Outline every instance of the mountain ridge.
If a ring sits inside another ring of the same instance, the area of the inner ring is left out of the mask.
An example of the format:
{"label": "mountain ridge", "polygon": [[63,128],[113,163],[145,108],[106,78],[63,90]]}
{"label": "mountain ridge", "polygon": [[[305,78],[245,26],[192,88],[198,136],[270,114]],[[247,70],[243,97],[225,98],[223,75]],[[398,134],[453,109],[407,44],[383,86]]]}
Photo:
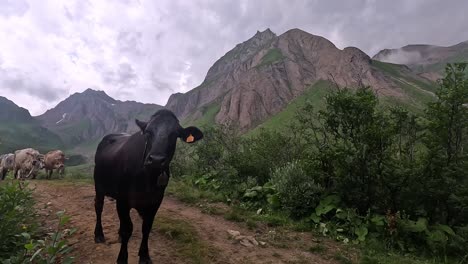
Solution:
{"label": "mountain ridge", "polygon": [[108,95],[103,91],[88,89],[80,93],[75,93],[59,103],[56,107],[48,110],[43,114],[36,117],[41,123],[41,124],[60,136],[67,145],[76,145],[88,141],[98,139],[108,133],[134,132],[138,130],[134,122],[134,118],[149,118],[154,112],[164,107],[154,104],[146,104],[133,101],[124,101],[116,100]]}
{"label": "mountain ridge", "polygon": [[[373,65],[373,61],[369,56],[359,49],[354,47],[347,47],[341,50],[336,47],[332,42],[323,37],[311,34],[299,29],[291,29],[278,36],[268,29],[263,32],[258,32],[250,39],[238,45],[220,58],[208,72],[204,82],[199,86],[184,94],[180,93],[172,95],[165,106],[183,119],[195,120],[204,115],[201,109],[211,105],[218,105],[219,111],[214,118],[215,123],[233,123],[237,125],[244,131],[253,128],[271,116],[280,112],[293,99],[300,95],[311,85],[321,80],[328,80],[332,78],[339,86],[356,86],[359,82],[371,86],[385,96],[404,97],[405,93],[394,80]],[[246,54],[237,54],[246,50]],[[252,43],[252,47],[245,46]]]}
{"label": "mountain ridge", "polygon": [[464,41],[457,44],[449,46],[441,46],[426,44],[412,44],[406,45],[400,48],[392,49],[384,49],[375,54],[372,58],[383,62],[401,64],[405,64],[415,72],[421,76],[430,80],[435,81],[443,76],[444,69],[446,64],[449,63],[468,61],[468,41]]}

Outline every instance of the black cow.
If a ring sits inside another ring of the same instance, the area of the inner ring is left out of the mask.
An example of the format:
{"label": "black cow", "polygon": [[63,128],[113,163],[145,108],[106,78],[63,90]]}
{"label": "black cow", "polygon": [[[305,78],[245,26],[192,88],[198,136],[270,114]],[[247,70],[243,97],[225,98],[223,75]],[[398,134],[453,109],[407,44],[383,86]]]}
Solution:
{"label": "black cow", "polygon": [[133,227],[130,215],[130,209],[135,208],[143,219],[142,230],[142,239],[139,251],[139,263],[152,263],[148,251],[148,239],[155,216],[161,204],[170,175],[169,166],[175,151],[177,138],[181,138],[184,142],[192,143],[203,138],[203,133],[196,127],[182,128],[176,116],[170,110],[158,110],[148,122],[136,121],[141,131],[132,135],[124,134],[111,134],[104,137],[98,146],[95,157],[94,181],[96,194],[95,199],[96,222],[95,233],[95,243],[105,242],[101,221],[101,216],[103,208],[104,197],[109,196],[116,200],[117,210],[120,222],[119,234],[121,242],[121,248],[118,256],[117,263],[127,263],[128,256],[127,245],[132,233]]}

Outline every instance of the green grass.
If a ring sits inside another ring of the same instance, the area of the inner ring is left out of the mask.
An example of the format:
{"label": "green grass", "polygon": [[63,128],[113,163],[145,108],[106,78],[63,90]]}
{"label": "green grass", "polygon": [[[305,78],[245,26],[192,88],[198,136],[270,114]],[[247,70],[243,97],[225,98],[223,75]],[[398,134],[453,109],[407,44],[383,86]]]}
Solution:
{"label": "green grass", "polygon": [[65,168],[65,178],[68,179],[88,179],[86,178],[92,179],[94,171],[94,164],[90,163],[86,163],[88,164],[83,164],[75,166],[70,166]]}
{"label": "green grass", "polygon": [[401,77],[402,76],[401,72],[404,68],[405,66],[397,64],[381,62],[382,61],[372,60],[372,64],[374,67],[390,74],[393,76],[397,77]]}
{"label": "green grass", "polygon": [[195,227],[187,221],[161,213],[156,216],[154,227],[155,230],[169,240],[174,243],[176,255],[176,257],[183,259],[185,263],[201,264],[210,263],[217,258],[217,251],[212,247],[206,244],[200,237]]}
{"label": "green grass", "polygon": [[325,105],[325,97],[328,93],[330,88],[330,83],[327,81],[318,81],[306,90],[303,94],[296,98],[291,101],[282,111],[275,115],[271,117],[260,125],[254,129],[247,133],[251,136],[258,134],[261,129],[284,130],[295,118],[295,116],[298,110],[305,106],[307,102],[312,102],[317,109],[322,109]]}
{"label": "green grass", "polygon": [[197,203],[203,200],[208,200],[216,202],[225,201],[225,198],[220,194],[212,193],[214,192],[205,191],[195,187],[189,180],[178,179],[173,177],[169,182],[166,192],[167,193],[177,198],[181,201],[190,204]]}
{"label": "green grass", "polygon": [[0,153],[12,153],[16,150],[31,147],[35,148],[41,152],[45,152],[62,147],[63,146],[62,142],[58,136],[46,129],[34,123],[25,123],[3,122],[0,125]]}
{"label": "green grass", "polygon": [[384,72],[402,89],[406,96],[403,98],[397,98],[388,96],[379,98],[383,105],[392,106],[400,106],[407,109],[412,112],[421,113],[427,103],[435,99],[434,93],[437,87],[437,84],[420,78],[404,70],[405,69],[403,65],[382,62],[373,60],[372,63],[374,67]]}
{"label": "green grass", "polygon": [[424,72],[436,72],[441,74],[444,75],[445,69],[447,63],[466,62],[468,62],[468,49],[464,49],[458,53],[445,59],[440,62],[423,66],[423,65],[412,66],[412,67],[415,71],[419,73]]}
{"label": "green grass", "polygon": [[283,57],[283,56],[280,49],[276,48],[272,48],[263,56],[259,65],[256,66],[259,67],[260,67],[272,64],[278,61],[280,61]]}
{"label": "green grass", "polygon": [[215,124],[215,118],[218,113],[220,109],[220,104],[216,102],[212,102],[212,103],[202,106],[203,107],[199,110],[202,112],[202,116],[200,118],[194,119],[191,115],[181,122],[182,126],[188,126],[190,125],[202,127],[205,126],[211,126]]}

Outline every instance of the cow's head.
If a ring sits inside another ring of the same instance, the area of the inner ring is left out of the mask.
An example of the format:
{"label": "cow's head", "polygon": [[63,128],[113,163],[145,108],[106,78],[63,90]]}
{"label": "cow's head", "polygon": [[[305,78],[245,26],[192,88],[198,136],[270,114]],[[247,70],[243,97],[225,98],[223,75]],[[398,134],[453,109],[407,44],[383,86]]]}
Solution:
{"label": "cow's head", "polygon": [[176,145],[177,137],[187,143],[193,143],[203,138],[203,134],[197,127],[189,127],[185,128],[181,127],[177,118],[170,110],[160,110],[154,114],[148,122],[144,122],[137,119],[136,122],[145,137],[144,165],[148,168],[167,168],[174,154]]}
{"label": "cow's head", "polygon": [[29,151],[25,153],[31,157],[31,163],[35,169],[43,169],[44,167],[44,155],[42,154],[38,154],[40,153],[36,151],[30,152]]}

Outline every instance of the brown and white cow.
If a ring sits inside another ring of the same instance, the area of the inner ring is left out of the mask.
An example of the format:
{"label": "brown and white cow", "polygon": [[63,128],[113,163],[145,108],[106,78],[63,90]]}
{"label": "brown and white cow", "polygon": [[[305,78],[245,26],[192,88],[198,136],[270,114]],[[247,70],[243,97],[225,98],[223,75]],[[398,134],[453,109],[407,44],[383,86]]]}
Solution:
{"label": "brown and white cow", "polygon": [[34,180],[35,179],[39,170],[42,169],[44,156],[34,149],[30,148],[15,151],[15,158],[14,175],[16,179],[25,178],[29,178],[31,175]]}
{"label": "brown and white cow", "polygon": [[64,163],[67,158],[65,158],[65,154],[60,150],[55,150],[47,153],[44,157],[44,167],[46,171],[47,179],[50,179],[55,168],[58,172],[62,177],[64,173]]}
{"label": "brown and white cow", "polygon": [[15,161],[15,155],[11,153],[9,154],[5,154],[0,156],[0,167],[1,179],[4,180],[8,172],[14,169]]}

